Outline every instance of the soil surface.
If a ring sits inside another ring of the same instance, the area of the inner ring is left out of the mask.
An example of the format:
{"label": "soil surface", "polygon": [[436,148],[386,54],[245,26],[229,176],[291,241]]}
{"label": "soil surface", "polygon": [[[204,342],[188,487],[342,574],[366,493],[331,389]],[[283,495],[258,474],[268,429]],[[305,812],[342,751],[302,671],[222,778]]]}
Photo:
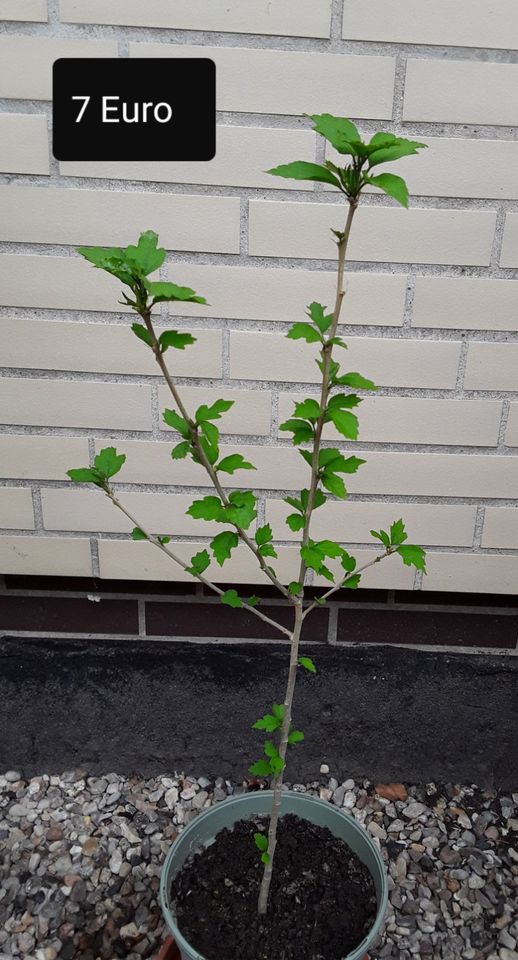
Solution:
{"label": "soil surface", "polygon": [[195,855],[174,880],[171,891],[180,930],[189,943],[208,960],[341,960],[360,943],[374,922],[377,906],[374,883],[366,867],[344,841],[338,839],[328,830],[290,814],[280,819],[274,869],[267,917],[258,918],[257,899],[263,869],[253,835],[257,830],[266,831],[267,820],[256,819],[238,822],[232,830],[225,829],[218,834],[213,844]]}

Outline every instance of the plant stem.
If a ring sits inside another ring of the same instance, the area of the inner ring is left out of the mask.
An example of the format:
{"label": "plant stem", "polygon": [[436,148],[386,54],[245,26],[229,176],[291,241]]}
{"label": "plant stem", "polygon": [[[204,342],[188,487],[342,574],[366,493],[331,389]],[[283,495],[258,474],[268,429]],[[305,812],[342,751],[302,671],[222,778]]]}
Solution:
{"label": "plant stem", "polygon": [[[121,503],[117,498],[111,488],[107,487],[105,490],[106,495],[111,501],[134,525],[140,529],[150,543],[158,548],[170,559],[194,576],[202,583],[220,596],[224,595],[224,591],[201,574],[196,574],[191,571],[189,564],[184,561],[156,537],[145,530],[142,526]],[[291,631],[262,613],[261,611],[243,601],[242,608],[253,613],[262,620],[286,635],[291,639],[292,635]]]}
{"label": "plant stem", "polygon": [[[229,507],[229,501],[225,491],[220,482],[217,472],[206,456],[205,451],[200,443],[197,425],[190,417],[182,401],[177,388],[171,376],[158,342],[151,317],[151,309],[147,307],[142,309],[140,313],[152,340],[152,348],[157,363],[182,416],[188,426],[191,438],[192,445],[200,462],[206,470],[217,493],[225,507]],[[259,552],[257,545],[239,525],[233,524],[240,539],[254,554],[263,572],[285,598],[293,600],[288,591],[277,578],[264,558]]]}
{"label": "plant stem", "polygon": [[[280,740],[278,752],[281,759],[285,764],[291,721],[292,707],[297,676],[299,644],[302,626],[302,600],[298,599],[295,606],[295,619],[293,632],[291,638],[291,647],[289,671],[284,703],[284,714],[280,734]],[[258,902],[258,915],[266,915],[277,839],[277,832],[282,795],[283,775],[283,770],[272,780],[273,796],[268,835],[268,849],[269,861],[265,866],[263,873]]]}
{"label": "plant stem", "polygon": [[386,558],[394,553],[394,550],[388,549],[383,553],[378,555],[372,560],[367,562],[350,573],[349,573],[338,583],[328,590],[319,598],[307,607],[303,615],[303,619],[314,609],[336,592],[342,588],[344,583],[352,576],[358,575],[370,567]]}

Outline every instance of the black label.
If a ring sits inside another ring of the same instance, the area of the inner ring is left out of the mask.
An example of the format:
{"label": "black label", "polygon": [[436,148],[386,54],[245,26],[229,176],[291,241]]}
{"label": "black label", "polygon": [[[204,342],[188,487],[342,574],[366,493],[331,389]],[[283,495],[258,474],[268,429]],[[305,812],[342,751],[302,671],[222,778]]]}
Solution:
{"label": "black label", "polygon": [[53,64],[53,154],[59,160],[130,160],[209,161],[215,156],[216,142],[215,63],[207,58],[179,58],[139,59],[62,58]]}

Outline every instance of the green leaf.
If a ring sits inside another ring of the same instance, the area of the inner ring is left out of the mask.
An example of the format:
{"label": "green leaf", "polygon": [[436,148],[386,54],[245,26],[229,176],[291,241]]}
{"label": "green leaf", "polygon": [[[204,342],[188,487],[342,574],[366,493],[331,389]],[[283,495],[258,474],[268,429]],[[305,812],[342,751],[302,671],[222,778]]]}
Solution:
{"label": "green leaf", "polygon": [[270,524],[268,523],[263,526],[257,529],[255,536],[256,545],[261,546],[270,542],[273,538],[273,532]]}
{"label": "green leaf", "polygon": [[382,530],[378,531],[372,530],[370,532],[372,536],[381,541],[384,546],[388,549],[390,546],[390,538],[389,534]]}
{"label": "green leaf", "polygon": [[67,474],[72,481],[76,483],[86,483],[91,482],[98,486],[102,486],[102,479],[97,472],[90,468],[79,468],[75,469],[67,470]]}
{"label": "green leaf", "polygon": [[325,488],[331,493],[341,499],[347,499],[347,491],[344,482],[341,477],[329,471],[324,471],[321,477],[321,480]]}
{"label": "green leaf", "polygon": [[246,530],[257,515],[256,507],[257,499],[252,491],[234,491],[228,496],[229,505],[225,510],[225,519],[230,522]]}
{"label": "green leaf", "polygon": [[128,246],[124,252],[126,260],[137,270],[141,277],[145,277],[161,267],[166,257],[166,250],[162,248],[157,248],[158,240],[158,235],[154,232],[149,230],[141,233],[137,246]]}
{"label": "green leaf", "polygon": [[296,596],[300,594],[302,590],[302,584],[297,581],[291,581],[288,585],[288,591],[292,596]]}
{"label": "green leaf", "polygon": [[373,151],[369,151],[369,167],[393,161],[405,156],[417,154],[419,150],[428,147],[424,143],[396,137],[388,143],[387,139],[390,135],[385,133],[381,133],[376,135],[372,138],[369,146],[375,145],[377,149]]}
{"label": "green leaf", "polygon": [[308,442],[312,440],[314,435],[314,429],[309,423],[304,420],[291,418],[279,426],[279,430],[283,431],[292,432],[293,436],[293,444],[297,445],[304,442]]}
{"label": "green leaf", "polygon": [[335,558],[340,557],[343,551],[343,548],[333,541],[326,539],[315,544],[316,547],[322,552],[324,556],[331,558]]}
{"label": "green leaf", "polygon": [[259,605],[261,601],[259,597],[255,595],[253,595],[248,598],[246,602],[248,606],[253,607],[255,607]]}
{"label": "green leaf", "polygon": [[384,173],[377,176],[365,178],[368,183],[380,189],[386,194],[394,199],[401,205],[407,208],[409,198],[407,185],[401,177],[388,173]]}
{"label": "green leaf", "polygon": [[356,372],[350,372],[335,379],[335,383],[338,385],[348,386],[354,389],[360,389],[374,391],[379,388],[370,380],[365,378]]}
{"label": "green leaf", "polygon": [[181,434],[186,439],[190,438],[189,428],[186,420],[173,410],[165,409],[163,413],[163,419],[166,424]]}
{"label": "green leaf", "polygon": [[269,761],[262,759],[252,765],[248,768],[249,772],[258,777],[262,778],[270,776],[272,772]]}
{"label": "green leaf", "polygon": [[200,551],[191,557],[191,566],[186,570],[194,576],[201,575],[210,566],[210,556],[207,550],[205,549]]}
{"label": "green leaf", "polygon": [[322,337],[319,331],[308,323],[302,322],[298,322],[293,325],[287,334],[287,337],[295,340],[302,339],[309,343],[322,342]]}
{"label": "green leaf", "polygon": [[271,543],[267,543],[259,547],[259,553],[263,558],[268,556],[276,558],[279,557],[275,549]]}
{"label": "green leaf", "polygon": [[358,418],[353,414],[346,410],[339,409],[338,407],[334,407],[328,410],[328,415],[338,432],[347,438],[356,440],[358,436]]}
{"label": "green leaf", "polygon": [[390,528],[390,542],[392,546],[403,544],[408,538],[403,520],[401,519],[393,522]]}
{"label": "green leaf", "polygon": [[152,282],[146,281],[145,285],[148,292],[153,299],[153,303],[177,301],[188,302],[192,302],[200,304],[206,304],[206,299],[196,294],[195,291],[188,287],[182,287],[170,282]]}
{"label": "green leaf", "polygon": [[234,474],[236,470],[242,469],[245,470],[254,470],[256,469],[252,464],[245,460],[241,454],[232,454],[222,459],[219,463],[216,468],[218,471],[230,474]]}
{"label": "green leaf", "polygon": [[78,247],[77,252],[90,262],[97,268],[102,269],[116,277],[125,284],[134,287],[139,278],[129,264],[125,261],[125,251],[120,248]]}
{"label": "green leaf", "polygon": [[94,460],[94,466],[97,471],[105,477],[110,478],[119,472],[126,460],[125,454],[118,455],[114,447],[109,447],[101,450]]}
{"label": "green leaf", "polygon": [[356,142],[361,142],[360,135],[355,125],[349,120],[345,118],[337,117],[327,114],[320,115],[311,115],[314,125],[315,131],[321,135],[331,143],[339,153],[346,154],[352,154],[354,149],[350,144]]}
{"label": "green leaf", "polygon": [[272,706],[272,711],[273,715],[277,717],[278,719],[282,721],[284,717],[285,713],[285,709],[284,704],[278,704],[274,703]]}
{"label": "green leaf", "polygon": [[285,766],[284,762],[280,756],[271,758],[270,765],[273,774],[278,775],[281,773]]}
{"label": "green leaf", "polygon": [[167,535],[163,536],[158,536],[158,540],[160,544],[165,545],[166,545],[171,541],[171,537]]}
{"label": "green leaf", "polygon": [[221,602],[233,608],[242,608],[243,604],[241,599],[235,589],[229,589],[220,596]]}
{"label": "green leaf", "polygon": [[333,322],[333,314],[325,315],[325,307],[317,302],[312,302],[308,307],[308,312],[313,322],[318,328],[322,334],[326,332]]}
{"label": "green leaf", "polygon": [[283,501],[287,503],[295,509],[301,512],[304,512],[304,508],[302,503],[302,501],[290,496],[286,496]]}
{"label": "green leaf", "polygon": [[321,571],[323,564],[323,555],[322,553],[315,544],[301,546],[300,555],[307,567],[314,570],[318,573]]}
{"label": "green leaf", "polygon": [[146,327],[141,324],[137,323],[133,323],[131,327],[132,330],[136,336],[150,347],[152,347],[152,338]]}
{"label": "green leaf", "polygon": [[138,527],[135,527],[132,531],[131,537],[135,541],[140,541],[148,539],[147,535]]}
{"label": "green leaf", "polygon": [[303,529],[305,522],[304,516],[298,513],[294,513],[287,516],[285,522],[293,532],[297,532]]}
{"label": "green leaf", "polygon": [[238,535],[233,531],[224,531],[219,534],[211,541],[210,546],[213,551],[215,559],[220,566],[223,566],[224,562],[231,557],[231,551],[237,547],[238,543]]}
{"label": "green leaf", "polygon": [[270,863],[270,858],[269,853],[266,852],[262,853],[261,858],[262,863],[266,864],[266,865]]}
{"label": "green leaf", "polygon": [[279,718],[272,714],[266,714],[253,724],[253,729],[265,730],[267,732],[272,732],[279,728],[283,718]]}
{"label": "green leaf", "polygon": [[301,742],[305,739],[303,732],[298,730],[294,730],[289,733],[288,738],[288,743],[291,745]]}
{"label": "green leaf", "polygon": [[341,585],[342,588],[350,589],[354,589],[358,588],[361,578],[361,574],[356,574],[343,581]]}
{"label": "green leaf", "polygon": [[298,664],[308,671],[308,672],[315,673],[318,671],[312,659],[306,656],[302,656],[298,658]]}
{"label": "green leaf", "polygon": [[230,401],[222,399],[218,399],[215,403],[210,406],[205,405],[201,405],[196,412],[196,422],[199,423],[206,421],[216,420],[221,418],[221,414],[229,410],[233,406],[235,401]]}
{"label": "green leaf", "polygon": [[200,424],[200,428],[203,434],[212,446],[217,446],[219,439],[219,431],[217,427],[212,422],[208,421],[204,421]]}
{"label": "green leaf", "polygon": [[352,573],[356,567],[357,563],[356,559],[345,550],[343,549],[341,559],[341,564],[346,573]]}
{"label": "green leaf", "polygon": [[426,574],[426,555],[424,550],[419,546],[407,544],[398,547],[397,552],[402,558],[405,565],[412,566],[412,565],[418,570],[423,570]]}
{"label": "green leaf", "polygon": [[271,740],[269,740],[264,743],[264,752],[266,756],[272,759],[278,756],[278,751],[276,747]]}
{"label": "green leaf", "polygon": [[254,835],[254,840],[257,848],[262,852],[267,851],[268,847],[268,839],[266,835],[262,833],[256,832]]}
{"label": "green leaf", "polygon": [[190,441],[181,441],[172,449],[171,455],[173,459],[184,459],[189,453],[191,449]]}
{"label": "green leaf", "polygon": [[196,338],[189,333],[184,333],[172,330],[162,332],[158,340],[161,352],[163,353],[170,347],[181,350],[184,350],[186,346],[190,345],[196,342]]}
{"label": "green leaf", "polygon": [[209,521],[225,522],[225,510],[218,496],[205,496],[203,499],[193,502],[186,512],[195,519],[201,519]]}
{"label": "green leaf", "polygon": [[328,404],[328,411],[335,408],[342,409],[353,409],[359,405],[362,401],[357,395],[349,393],[351,394],[336,394],[331,397]]}
{"label": "green leaf", "polygon": [[218,446],[211,443],[204,435],[199,438],[199,443],[206,457],[211,465],[215,464],[219,456],[219,450]]}
{"label": "green leaf", "polygon": [[299,180],[324,182],[341,189],[340,181],[325,166],[305,161],[296,161],[288,164],[278,166],[267,171],[269,174],[285,178]]}
{"label": "green leaf", "polygon": [[315,399],[310,398],[295,404],[294,415],[296,418],[300,418],[312,421],[316,421],[320,415],[320,407],[318,403]]}

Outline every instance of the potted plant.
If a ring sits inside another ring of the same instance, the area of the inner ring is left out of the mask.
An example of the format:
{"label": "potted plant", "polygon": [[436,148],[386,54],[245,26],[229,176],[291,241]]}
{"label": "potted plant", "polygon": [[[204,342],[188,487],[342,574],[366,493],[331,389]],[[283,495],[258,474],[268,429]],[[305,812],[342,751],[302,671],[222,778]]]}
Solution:
{"label": "potted plant", "polygon": [[[270,170],[275,176],[324,182],[344,197],[345,224],[333,230],[338,252],[335,302],[331,310],[316,302],[309,304],[306,320],[293,324],[287,338],[305,341],[319,352],[316,361],[321,374],[320,395],[296,403],[292,417],[279,427],[290,434],[308,470],[307,486],[286,500],[292,510],[285,520],[291,530],[300,532],[300,569],[296,580],[283,585],[273,564],[277,556],[269,523],[251,529],[258,514],[253,490],[228,490],[225,479],[238,471],[256,469],[240,454],[220,451],[217,422],[233,403],[223,398],[189,413],[165,358],[168,349],[186,349],[195,339],[189,332],[155,329],[152,310],[159,302],[207,302],[190,288],[148,279],[163,264],[166,254],[153,231],[142,234],[137,245],[120,248],[80,248],[80,253],[95,266],[117,277],[129,290],[123,300],[140,318],[132,326],[133,333],[152,351],[175,404],[163,412],[164,421],[180,435],[172,451],[173,461],[190,456],[208,476],[214,492],[194,501],[187,512],[191,517],[223,525],[223,530],[189,560],[179,556],[169,535],[149,532],[124,506],[110,483],[126,461],[113,447],[102,449],[91,466],[67,471],[73,482],[96,484],[133,525],[132,539],[147,541],[217,594],[225,605],[248,610],[289,637],[290,653],[285,692],[253,726],[266,734],[263,756],[248,768],[255,778],[270,780],[271,789],[235,797],[204,812],[179,835],[166,858],[161,881],[161,897],[166,923],[176,939],[182,960],[267,960],[360,960],[382,927],[388,889],[381,856],[369,836],[354,820],[327,803],[282,789],[288,749],[305,738],[293,724],[293,700],[299,670],[316,673],[315,663],[298,651],[303,623],[313,610],[340,589],[358,587],[363,570],[395,554],[406,564],[425,571],[424,550],[408,542],[403,520],[397,518],[388,531],[370,531],[383,549],[361,566],[339,542],[311,538],[312,512],[323,507],[328,497],[347,498],[344,475],[355,473],[365,461],[344,453],[323,436],[328,423],[348,442],[358,439],[357,392],[376,390],[374,383],[357,372],[342,373],[334,351],[346,346],[339,333],[347,250],[356,211],[365,188],[376,187],[406,207],[409,195],[404,180],[390,173],[378,173],[375,168],[416,152],[425,145],[381,131],[364,143],[352,121],[326,114],[311,117],[315,129],[344,159],[344,167],[327,160],[323,165],[299,161]],[[257,596],[243,598],[234,587],[223,591],[206,573],[214,561],[222,567],[239,545],[252,552],[264,576],[293,608],[293,623],[290,630],[262,613]],[[304,596],[309,572],[330,585],[312,601]]]}

